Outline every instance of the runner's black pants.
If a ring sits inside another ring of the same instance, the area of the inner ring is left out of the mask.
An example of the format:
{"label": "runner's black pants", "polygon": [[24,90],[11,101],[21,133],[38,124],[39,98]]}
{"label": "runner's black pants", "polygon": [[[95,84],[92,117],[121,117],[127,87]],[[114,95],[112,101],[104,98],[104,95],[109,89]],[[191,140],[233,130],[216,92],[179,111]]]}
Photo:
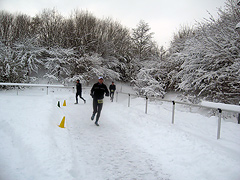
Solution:
{"label": "runner's black pants", "polygon": [[78,96],[84,101],[86,100],[82,97],[82,93],[81,92],[77,92],[76,95],[76,103],[78,103]]}
{"label": "runner's black pants", "polygon": [[98,122],[101,112],[103,106],[103,102],[102,99],[100,100],[94,98],[93,101],[93,116],[94,114],[94,117],[97,112],[96,121],[97,122]]}
{"label": "runner's black pants", "polygon": [[114,92],[110,92],[110,98],[113,99],[114,97]]}

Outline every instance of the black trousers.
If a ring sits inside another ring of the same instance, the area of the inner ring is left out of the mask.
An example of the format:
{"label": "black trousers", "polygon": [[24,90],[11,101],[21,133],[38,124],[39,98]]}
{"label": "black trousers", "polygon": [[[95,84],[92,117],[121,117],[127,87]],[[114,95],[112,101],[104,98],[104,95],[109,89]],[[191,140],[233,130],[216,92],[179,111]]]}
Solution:
{"label": "black trousers", "polygon": [[96,121],[97,122],[98,122],[101,112],[103,105],[103,100],[102,99],[98,100],[100,99],[95,99],[94,97],[93,102],[93,116],[94,114],[94,117],[97,112]]}
{"label": "black trousers", "polygon": [[110,98],[113,99],[114,97],[114,92],[110,92]]}
{"label": "black trousers", "polygon": [[77,92],[76,95],[76,103],[78,103],[78,96],[84,101],[86,100],[82,97],[82,93],[81,92]]}

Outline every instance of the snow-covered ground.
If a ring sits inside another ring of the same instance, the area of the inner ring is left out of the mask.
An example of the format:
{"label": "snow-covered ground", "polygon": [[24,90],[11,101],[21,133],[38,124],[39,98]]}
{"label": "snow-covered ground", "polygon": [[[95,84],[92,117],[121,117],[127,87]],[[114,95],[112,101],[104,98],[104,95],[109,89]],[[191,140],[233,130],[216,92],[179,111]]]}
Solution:
{"label": "snow-covered ground", "polygon": [[[149,102],[148,114],[145,114],[145,99],[131,97],[131,106],[128,108],[128,95],[119,94],[118,101],[110,102],[109,98],[104,98],[104,104],[98,128],[90,119],[92,111],[92,100],[89,94],[90,89],[84,89],[83,96],[87,101],[86,105],[79,99],[79,104],[75,106],[75,95],[72,90],[62,89],[55,89],[46,96],[46,89],[37,87],[20,91],[18,96],[14,90],[8,91],[0,91],[0,180],[129,180],[240,180],[240,126],[235,118],[223,120],[221,130],[221,139],[217,140],[217,125],[218,117],[210,117],[197,113],[182,105],[176,105],[175,124],[171,123],[172,103],[153,101]],[[64,115],[66,119],[65,129],[58,127]],[[122,91],[127,92],[130,88],[124,87]],[[57,107],[57,101],[61,102],[61,108]],[[64,100],[66,100],[67,106],[62,106]]]}

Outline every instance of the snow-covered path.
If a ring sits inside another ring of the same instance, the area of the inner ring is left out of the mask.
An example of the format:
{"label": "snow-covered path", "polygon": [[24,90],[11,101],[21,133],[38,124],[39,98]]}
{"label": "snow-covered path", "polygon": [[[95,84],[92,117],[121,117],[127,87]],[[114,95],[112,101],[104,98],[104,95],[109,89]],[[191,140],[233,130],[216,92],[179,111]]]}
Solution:
{"label": "snow-covered path", "polygon": [[[149,154],[136,144],[135,138],[132,134],[132,126],[139,126],[128,119],[125,113],[117,111],[118,107],[117,103],[111,103],[106,97],[105,100],[103,110],[99,121],[100,127],[95,126],[94,121],[90,121],[90,117],[92,112],[92,101],[90,97],[87,101],[87,104],[81,104],[75,105],[71,104],[64,109],[65,113],[68,118],[67,126],[71,146],[73,151],[73,169],[71,172],[72,176],[77,179],[100,179],[104,180],[111,179],[157,179],[168,179],[168,175],[164,174],[161,169],[161,164],[157,162],[155,157]],[[82,170],[80,169],[81,174],[76,168],[82,166]]]}
{"label": "snow-covered path", "polygon": [[[74,105],[75,97],[74,93],[65,90],[52,92],[48,95],[30,90],[25,90],[18,96],[13,93],[0,92],[0,139],[0,180],[66,180],[132,180],[136,179],[151,180],[209,180],[238,180],[240,176],[240,126],[230,121],[222,121],[222,136],[220,140],[216,140],[217,117],[208,117],[195,113],[191,113],[182,107],[177,108],[175,125],[171,125],[171,104],[155,102],[150,102],[148,114],[144,113],[144,100],[139,98],[132,98],[130,108],[127,107],[127,95],[119,95],[118,102],[110,102],[109,98],[104,98],[104,104],[98,128],[90,119],[92,111],[92,100],[89,94],[89,90],[85,90],[83,96],[88,101],[85,105],[81,100],[78,105]],[[66,129],[58,127],[64,115],[66,119]],[[57,108],[57,101],[61,101],[61,106],[65,99],[68,106]]]}

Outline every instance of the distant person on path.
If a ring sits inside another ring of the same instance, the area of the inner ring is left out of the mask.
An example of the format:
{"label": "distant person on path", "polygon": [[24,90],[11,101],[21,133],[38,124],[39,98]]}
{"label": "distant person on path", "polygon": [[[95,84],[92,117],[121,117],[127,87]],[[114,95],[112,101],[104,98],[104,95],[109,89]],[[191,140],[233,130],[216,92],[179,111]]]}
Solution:
{"label": "distant person on path", "polygon": [[86,102],[86,101],[82,96],[82,86],[79,80],[77,80],[76,85],[76,91],[77,89],[76,96],[76,103],[74,104],[78,104],[78,95],[84,102],[85,104]]}
{"label": "distant person on path", "polygon": [[114,93],[116,89],[116,86],[113,81],[112,83],[109,87],[110,93],[110,98],[113,103]]}
{"label": "distant person on path", "polygon": [[103,106],[103,102],[104,94],[104,92],[106,96],[109,96],[109,92],[107,87],[104,83],[103,85],[103,77],[99,77],[98,79],[98,83],[95,83],[92,88],[91,90],[91,94],[90,95],[92,96],[93,100],[93,113],[91,117],[91,120],[94,120],[95,114],[97,113],[95,124],[98,126],[100,125],[98,123],[101,112]]}

